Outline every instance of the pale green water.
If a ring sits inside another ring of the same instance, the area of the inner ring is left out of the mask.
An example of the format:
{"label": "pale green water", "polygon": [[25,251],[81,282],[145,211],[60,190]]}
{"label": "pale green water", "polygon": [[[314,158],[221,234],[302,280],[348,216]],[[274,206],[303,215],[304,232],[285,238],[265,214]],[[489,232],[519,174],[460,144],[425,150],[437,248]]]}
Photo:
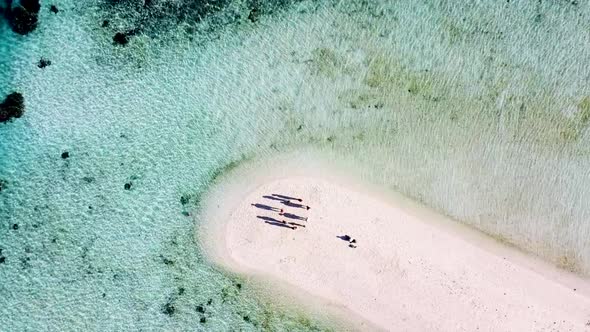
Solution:
{"label": "pale green water", "polygon": [[[590,272],[590,164],[588,124],[590,117],[590,48],[590,17],[588,2],[496,1],[458,5],[444,1],[322,4],[303,2],[261,16],[255,24],[247,20],[250,5],[236,2],[197,24],[192,34],[185,21],[163,24],[165,32],[147,28],[123,47],[112,45],[112,35],[137,23],[134,15],[86,3],[74,5],[64,0],[57,16],[42,8],[39,29],[25,37],[16,36],[1,23],[0,98],[16,89],[25,95],[26,116],[0,127],[0,178],[8,183],[0,193],[0,246],[5,262],[0,265],[0,331],[124,330],[303,331],[328,327],[296,313],[282,311],[249,294],[248,283],[220,273],[203,261],[193,240],[194,220],[184,213],[198,208],[198,199],[218,172],[231,162],[270,154],[312,144],[356,161],[368,179],[403,192],[439,210],[566,267],[585,273]],[[240,13],[239,23],[219,24],[215,17],[231,17]],[[52,65],[42,70],[35,65],[41,56],[52,60]],[[107,15],[111,22],[108,28],[99,27]],[[59,156],[68,150],[68,160]]]}

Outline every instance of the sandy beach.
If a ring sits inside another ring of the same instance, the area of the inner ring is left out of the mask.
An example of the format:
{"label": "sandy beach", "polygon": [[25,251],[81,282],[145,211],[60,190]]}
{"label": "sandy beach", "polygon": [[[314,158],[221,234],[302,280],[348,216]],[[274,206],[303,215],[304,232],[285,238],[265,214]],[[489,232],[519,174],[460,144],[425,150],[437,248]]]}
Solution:
{"label": "sandy beach", "polygon": [[[590,284],[587,279],[559,269],[426,209],[400,196],[363,185],[323,164],[287,162],[291,158],[284,158],[236,169],[219,182],[203,202],[198,238],[210,259],[223,268],[249,277],[274,298],[294,298],[293,306],[299,304],[316,312],[329,311],[331,316],[338,315],[350,330],[425,331],[590,331]],[[277,194],[300,198],[302,202],[284,199]],[[286,215],[279,215],[278,209],[283,209]]]}

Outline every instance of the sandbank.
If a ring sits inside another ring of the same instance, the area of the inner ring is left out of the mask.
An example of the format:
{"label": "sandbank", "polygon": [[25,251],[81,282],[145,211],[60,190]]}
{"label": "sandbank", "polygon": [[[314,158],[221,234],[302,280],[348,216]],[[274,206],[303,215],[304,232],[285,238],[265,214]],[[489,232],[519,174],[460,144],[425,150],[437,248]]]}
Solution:
{"label": "sandbank", "polygon": [[[339,322],[350,330],[428,331],[590,331],[590,283],[587,279],[557,268],[417,204],[402,196],[362,182],[352,169],[339,168],[310,153],[285,155],[242,165],[222,177],[203,199],[198,218],[197,237],[207,257],[220,267],[249,278],[269,299],[292,306],[300,306]],[[275,194],[292,196],[304,199],[301,204],[311,206],[308,210],[280,200]],[[344,234],[356,239],[356,248],[349,247],[350,243],[338,237]],[[293,229],[281,224],[282,220],[303,225]],[[267,207],[283,209],[292,215],[282,216]]]}

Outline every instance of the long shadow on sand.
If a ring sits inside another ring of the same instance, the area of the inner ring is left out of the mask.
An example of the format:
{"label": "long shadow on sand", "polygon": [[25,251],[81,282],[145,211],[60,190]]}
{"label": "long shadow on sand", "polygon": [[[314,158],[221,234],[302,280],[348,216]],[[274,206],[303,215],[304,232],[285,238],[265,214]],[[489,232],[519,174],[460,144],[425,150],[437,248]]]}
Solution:
{"label": "long shadow on sand", "polygon": [[257,208],[264,209],[262,210],[276,211],[280,211],[280,209],[266,205],[257,203],[255,204],[250,204],[253,206]]}
{"label": "long shadow on sand", "polygon": [[263,216],[257,216],[257,218],[267,221],[272,222],[278,222],[280,223],[281,221],[271,217]]}
{"label": "long shadow on sand", "polygon": [[264,220],[267,224],[275,226],[288,228],[292,229],[296,229],[296,227],[287,225],[276,219],[271,217],[261,216],[257,216],[257,218]]}
{"label": "long shadow on sand", "polygon": [[265,195],[266,196],[261,196],[266,199],[274,200],[278,201],[283,202],[286,200],[281,198],[271,196]]}
{"label": "long shadow on sand", "polygon": [[278,194],[273,194],[271,195],[279,198],[280,198],[284,200],[294,200],[302,202],[300,201],[303,201],[299,198],[292,197],[284,195]]}
{"label": "long shadow on sand", "polygon": [[290,207],[301,208],[305,209],[305,206],[301,204],[293,203],[289,201],[281,201],[281,203],[285,205]]}
{"label": "long shadow on sand", "polygon": [[284,213],[283,216],[287,218],[296,220],[307,221],[307,219],[306,217],[302,217],[294,214],[288,213]]}

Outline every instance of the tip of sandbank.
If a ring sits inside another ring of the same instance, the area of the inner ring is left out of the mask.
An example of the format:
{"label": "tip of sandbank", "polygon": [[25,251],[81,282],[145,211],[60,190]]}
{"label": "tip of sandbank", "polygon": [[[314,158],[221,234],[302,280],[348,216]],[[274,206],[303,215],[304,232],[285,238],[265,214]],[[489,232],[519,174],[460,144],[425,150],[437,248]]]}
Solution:
{"label": "tip of sandbank", "polygon": [[[414,331],[435,326],[451,329],[458,324],[469,327],[519,327],[527,330],[548,319],[544,312],[552,312],[561,319],[560,328],[578,328],[584,314],[581,308],[590,306],[587,281],[563,273],[511,248],[505,248],[481,234],[457,224],[400,196],[387,194],[359,181],[354,169],[313,154],[291,154],[239,165],[221,179],[204,198],[200,214],[197,235],[205,253],[214,263],[232,272],[251,276],[257,280],[264,293],[274,298],[288,298],[290,303],[308,308],[314,312],[327,312],[345,322],[354,330],[388,329],[395,326]],[[568,282],[567,286],[547,276],[556,274]],[[491,312],[507,313],[505,319],[498,320]],[[465,313],[474,311],[479,317],[477,321]],[[531,295],[522,296],[522,290],[531,288]],[[534,295],[534,289],[546,289],[544,293]],[[572,286],[577,289],[575,294],[566,288]],[[474,300],[482,305],[474,307],[470,305]],[[514,308],[520,310],[518,315],[512,315]],[[438,314],[429,309],[436,307]]]}

